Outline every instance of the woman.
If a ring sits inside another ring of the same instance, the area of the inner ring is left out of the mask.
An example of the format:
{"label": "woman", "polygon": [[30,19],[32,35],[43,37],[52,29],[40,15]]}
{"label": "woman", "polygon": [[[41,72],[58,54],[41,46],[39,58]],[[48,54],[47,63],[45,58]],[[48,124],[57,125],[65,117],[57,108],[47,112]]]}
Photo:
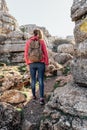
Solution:
{"label": "woman", "polygon": [[[33,32],[33,36],[27,41],[25,47],[25,51],[24,55],[25,61],[28,66],[26,67],[29,67],[30,71],[31,79],[31,84],[33,99],[36,99],[36,93],[35,95],[36,86],[35,88],[36,82],[36,78],[37,80],[36,76],[36,72],[38,72],[39,89],[40,91],[40,104],[43,105],[44,103],[44,75],[45,69],[48,64],[48,55],[45,41],[43,39],[43,34],[41,30],[37,29],[36,28]],[[42,52],[42,57],[40,61],[38,62],[32,62],[29,58],[29,53],[28,55],[30,44],[32,40],[39,40],[41,46]]]}

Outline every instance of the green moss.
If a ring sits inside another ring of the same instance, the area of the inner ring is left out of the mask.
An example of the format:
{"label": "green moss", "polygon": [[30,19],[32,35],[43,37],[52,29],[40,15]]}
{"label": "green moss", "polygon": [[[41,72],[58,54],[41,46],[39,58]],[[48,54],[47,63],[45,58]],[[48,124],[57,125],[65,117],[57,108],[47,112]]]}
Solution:
{"label": "green moss", "polygon": [[28,92],[24,91],[21,91],[21,92],[25,97],[26,99],[29,95]]}
{"label": "green moss", "polygon": [[23,66],[19,66],[18,68],[19,72],[23,73],[27,71],[25,70],[27,70],[25,65]]}
{"label": "green moss", "polygon": [[54,89],[58,88],[60,83],[60,81],[56,82],[54,85]]}
{"label": "green moss", "polygon": [[0,79],[4,78],[4,75],[0,75]]}
{"label": "green moss", "polygon": [[21,120],[25,119],[24,118],[24,112],[22,108],[17,108],[15,109],[19,112],[21,116]]}
{"label": "green moss", "polygon": [[17,111],[21,112],[22,110],[22,108],[16,108]]}
{"label": "green moss", "polygon": [[66,75],[70,72],[70,67],[68,66],[66,66],[63,71],[63,74]]}

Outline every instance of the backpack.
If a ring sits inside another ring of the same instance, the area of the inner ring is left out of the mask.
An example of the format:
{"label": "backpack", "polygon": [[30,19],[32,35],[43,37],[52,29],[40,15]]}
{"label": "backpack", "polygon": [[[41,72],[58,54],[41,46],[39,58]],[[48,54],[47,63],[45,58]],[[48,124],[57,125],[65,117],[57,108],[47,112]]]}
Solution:
{"label": "backpack", "polygon": [[41,45],[39,41],[40,40],[32,40],[30,44],[29,51],[29,58],[31,62],[40,62],[40,61],[42,58],[42,52]]}

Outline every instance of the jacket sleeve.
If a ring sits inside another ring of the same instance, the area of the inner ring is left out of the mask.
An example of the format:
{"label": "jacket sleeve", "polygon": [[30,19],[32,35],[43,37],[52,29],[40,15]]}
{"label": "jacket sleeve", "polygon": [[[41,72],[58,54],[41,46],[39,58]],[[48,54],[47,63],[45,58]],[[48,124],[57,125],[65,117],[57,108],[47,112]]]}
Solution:
{"label": "jacket sleeve", "polygon": [[29,61],[28,55],[29,43],[29,41],[27,41],[25,45],[24,54],[24,59],[26,64],[28,64],[28,59]]}
{"label": "jacket sleeve", "polygon": [[45,64],[48,65],[49,63],[48,57],[48,53],[45,41],[43,39],[42,43],[43,41],[42,47],[44,58]]}

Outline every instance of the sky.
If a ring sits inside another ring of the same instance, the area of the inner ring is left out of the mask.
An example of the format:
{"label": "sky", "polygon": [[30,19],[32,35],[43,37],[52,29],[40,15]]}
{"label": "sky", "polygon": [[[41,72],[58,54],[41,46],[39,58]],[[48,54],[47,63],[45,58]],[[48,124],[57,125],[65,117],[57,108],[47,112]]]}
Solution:
{"label": "sky", "polygon": [[69,35],[73,35],[74,23],[71,19],[71,7],[73,3],[73,0],[6,0],[8,8],[9,8],[9,13],[13,16],[15,17],[19,24],[19,26],[29,24],[36,24],[38,26],[45,27],[49,32],[52,36],[54,36],[65,37]]}

